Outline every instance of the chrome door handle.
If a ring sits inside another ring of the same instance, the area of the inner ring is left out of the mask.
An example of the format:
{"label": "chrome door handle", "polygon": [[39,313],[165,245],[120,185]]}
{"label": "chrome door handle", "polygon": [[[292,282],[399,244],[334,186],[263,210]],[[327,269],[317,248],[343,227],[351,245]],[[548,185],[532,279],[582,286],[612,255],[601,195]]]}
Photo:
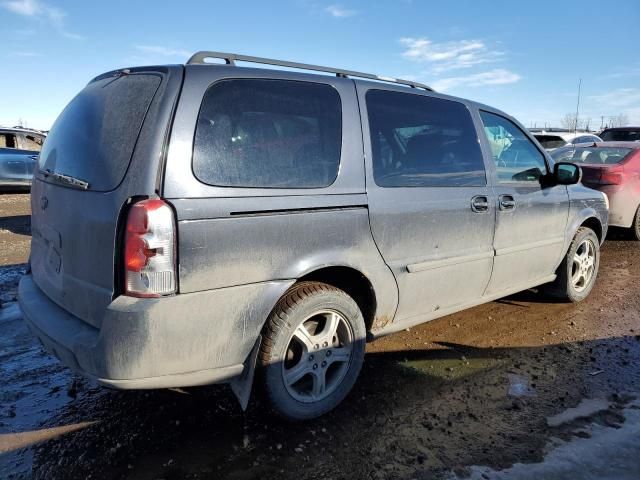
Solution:
{"label": "chrome door handle", "polygon": [[487,212],[489,209],[489,201],[487,196],[480,195],[478,196],[474,196],[471,200],[471,208],[473,212],[480,213]]}
{"label": "chrome door handle", "polygon": [[500,195],[499,198],[499,209],[503,211],[514,210],[516,207],[516,203],[513,196],[511,195]]}

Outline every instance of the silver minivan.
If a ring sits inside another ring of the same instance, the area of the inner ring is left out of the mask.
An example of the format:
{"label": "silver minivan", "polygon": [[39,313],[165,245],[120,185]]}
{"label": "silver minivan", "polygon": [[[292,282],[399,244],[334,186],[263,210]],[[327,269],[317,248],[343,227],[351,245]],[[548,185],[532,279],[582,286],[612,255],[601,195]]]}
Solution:
{"label": "silver minivan", "polygon": [[[216,52],[199,52],[185,65],[132,68],[110,72],[93,79],[60,114],[44,144],[32,188],[32,246],[28,273],[20,282],[19,297],[25,320],[46,349],[71,368],[107,386],[123,389],[168,388],[228,382],[245,408],[254,383],[259,383],[274,410],[288,419],[312,419],[334,408],[351,390],[362,366],[367,341],[535,286],[568,301],[582,301],[591,291],[598,271],[599,249],[607,231],[608,207],[605,195],[580,185],[581,168],[569,163],[555,163],[519,122],[491,107],[437,93],[425,85],[350,71]],[[287,68],[249,68],[236,62],[263,63]]]}

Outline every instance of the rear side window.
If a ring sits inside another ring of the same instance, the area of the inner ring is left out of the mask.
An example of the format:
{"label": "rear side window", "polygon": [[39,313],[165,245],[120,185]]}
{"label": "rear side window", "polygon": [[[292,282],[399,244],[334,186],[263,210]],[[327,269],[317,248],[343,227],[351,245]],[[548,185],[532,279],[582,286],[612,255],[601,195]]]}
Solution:
{"label": "rear side window", "polygon": [[473,121],[467,108],[462,103],[414,94],[371,89],[366,95],[366,99],[373,155],[373,173],[376,184],[383,187],[433,187],[478,186],[486,185],[485,167]]}
{"label": "rear side window", "polygon": [[215,186],[261,188],[318,188],[330,186],[337,177],[341,155],[342,123],[341,101],[338,92],[330,85],[295,81],[253,79],[222,80],[210,87],[205,94],[199,115],[195,136],[193,158],[193,172],[200,181]]}
{"label": "rear side window", "polygon": [[112,190],[120,183],[126,172],[135,146],[136,141],[148,108],[161,81],[160,76],[145,74],[132,74],[116,77],[104,78],[90,83],[70,102],[55,122],[44,143],[39,159],[39,170],[46,170],[71,176],[89,183],[89,190],[104,191]]}
{"label": "rear side window", "polygon": [[17,148],[16,136],[14,134],[6,133],[0,133],[0,148]]}
{"label": "rear side window", "polygon": [[40,152],[42,147],[43,142],[43,138],[35,135],[26,134],[22,136],[24,150],[33,151]]}

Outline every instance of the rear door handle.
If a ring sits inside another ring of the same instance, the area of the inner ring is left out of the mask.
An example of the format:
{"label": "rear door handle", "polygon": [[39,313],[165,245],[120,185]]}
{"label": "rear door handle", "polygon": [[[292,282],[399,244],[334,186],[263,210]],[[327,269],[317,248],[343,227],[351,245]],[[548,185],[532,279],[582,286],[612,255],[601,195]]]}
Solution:
{"label": "rear door handle", "polygon": [[489,209],[489,201],[487,196],[480,195],[478,196],[474,196],[471,200],[471,208],[473,212],[480,213],[487,212]]}
{"label": "rear door handle", "polygon": [[500,195],[499,198],[499,209],[503,211],[515,210],[516,206],[515,198],[511,195]]}

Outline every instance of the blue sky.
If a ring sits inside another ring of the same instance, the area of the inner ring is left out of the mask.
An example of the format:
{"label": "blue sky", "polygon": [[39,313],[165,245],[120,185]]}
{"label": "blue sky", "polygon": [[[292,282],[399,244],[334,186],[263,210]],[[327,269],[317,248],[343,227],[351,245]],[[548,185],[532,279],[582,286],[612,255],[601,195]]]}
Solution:
{"label": "blue sky", "polygon": [[0,105],[0,125],[15,125],[20,120],[35,128],[48,128],[64,106],[91,78],[107,70],[140,64],[183,63],[193,51],[204,49],[226,51],[333,66],[420,81],[434,86],[437,90],[487,103],[515,116],[528,126],[548,124],[559,125],[562,115],[575,111],[578,79],[582,78],[581,118],[591,118],[592,126],[600,127],[601,118],[625,113],[631,123],[640,124],[640,0],[594,1],[444,1],[395,0],[326,2],[311,0],[267,1],[126,1],[0,0],[0,89],[3,93]]}

